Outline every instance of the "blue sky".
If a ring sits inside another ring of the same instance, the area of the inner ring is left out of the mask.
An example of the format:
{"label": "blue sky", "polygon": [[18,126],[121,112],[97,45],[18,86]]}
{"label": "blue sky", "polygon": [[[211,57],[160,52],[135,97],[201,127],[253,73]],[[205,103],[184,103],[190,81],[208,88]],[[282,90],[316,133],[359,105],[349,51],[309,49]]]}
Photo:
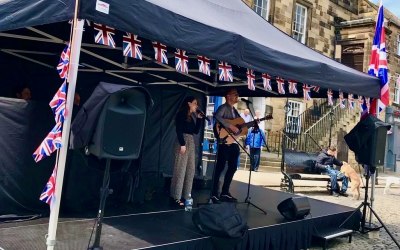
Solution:
{"label": "blue sky", "polygon": [[[400,0],[382,0],[383,2],[383,6],[398,17],[400,18]],[[379,5],[379,0],[373,0],[371,1],[378,5]]]}

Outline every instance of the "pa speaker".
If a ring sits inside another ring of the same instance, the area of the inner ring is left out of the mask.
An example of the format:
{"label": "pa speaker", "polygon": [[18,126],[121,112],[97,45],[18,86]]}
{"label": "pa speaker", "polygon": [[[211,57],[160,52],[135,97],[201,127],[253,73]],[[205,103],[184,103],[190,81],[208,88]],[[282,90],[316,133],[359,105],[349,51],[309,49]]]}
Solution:
{"label": "pa speaker", "polygon": [[374,167],[384,164],[385,149],[387,133],[391,126],[388,124],[381,121],[375,117],[370,115],[366,118],[358,123],[344,138],[350,149],[355,152],[356,160],[361,164],[365,164]]}
{"label": "pa speaker", "polygon": [[278,206],[278,210],[282,215],[284,217],[288,220],[296,220],[305,218],[310,212],[310,207],[309,202],[307,197],[293,197],[285,200],[281,202]]}
{"label": "pa speaker", "polygon": [[103,107],[99,117],[96,129],[92,139],[92,142],[89,146],[89,152],[100,158],[118,159],[122,160],[131,159],[138,159],[141,149],[144,132],[146,118],[147,104],[147,96],[145,92],[139,88],[132,88],[126,90],[120,91],[110,95]]}

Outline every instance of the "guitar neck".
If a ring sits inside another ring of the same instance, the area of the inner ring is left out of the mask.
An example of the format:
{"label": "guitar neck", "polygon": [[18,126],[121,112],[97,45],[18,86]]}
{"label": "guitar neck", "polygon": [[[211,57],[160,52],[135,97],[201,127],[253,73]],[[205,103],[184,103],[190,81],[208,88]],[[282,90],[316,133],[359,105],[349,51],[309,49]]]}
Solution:
{"label": "guitar neck", "polygon": [[257,122],[259,122],[269,119],[268,117],[265,117],[257,120],[255,120],[242,124],[241,127],[248,127],[246,128],[250,127],[255,126],[253,125]]}

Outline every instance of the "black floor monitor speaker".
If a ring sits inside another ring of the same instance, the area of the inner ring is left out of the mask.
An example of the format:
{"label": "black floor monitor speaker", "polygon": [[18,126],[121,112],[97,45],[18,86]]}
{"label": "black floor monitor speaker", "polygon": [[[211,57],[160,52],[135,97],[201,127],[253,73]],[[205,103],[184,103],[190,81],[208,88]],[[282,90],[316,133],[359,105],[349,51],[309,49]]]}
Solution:
{"label": "black floor monitor speaker", "polygon": [[282,215],[282,216],[288,220],[296,220],[305,218],[310,212],[310,205],[307,197],[291,197],[281,202],[278,206],[278,210]]}
{"label": "black floor monitor speaker", "polygon": [[376,167],[384,164],[385,151],[387,132],[391,126],[388,124],[381,121],[373,116],[369,116],[361,121],[351,130],[349,134],[344,137],[345,140],[351,150],[354,151],[358,163]]}
{"label": "black floor monitor speaker", "polygon": [[147,94],[138,88],[133,88],[114,93],[110,96],[103,107],[97,125],[91,144],[89,146],[89,152],[100,158],[104,158],[124,160],[129,159],[137,159],[140,153],[144,132],[146,118],[147,102]]}

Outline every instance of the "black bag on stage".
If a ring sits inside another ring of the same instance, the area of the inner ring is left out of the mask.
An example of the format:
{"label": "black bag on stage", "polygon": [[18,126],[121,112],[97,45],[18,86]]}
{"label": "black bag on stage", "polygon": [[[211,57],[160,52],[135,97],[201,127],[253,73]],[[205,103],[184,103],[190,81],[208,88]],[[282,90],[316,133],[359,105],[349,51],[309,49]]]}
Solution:
{"label": "black bag on stage", "polygon": [[204,206],[195,211],[193,215],[192,219],[197,228],[199,228],[202,233],[206,235],[219,237],[230,238],[238,238],[243,237],[246,233],[248,229],[247,223],[240,214],[233,203],[222,203],[220,204],[213,204]]}

